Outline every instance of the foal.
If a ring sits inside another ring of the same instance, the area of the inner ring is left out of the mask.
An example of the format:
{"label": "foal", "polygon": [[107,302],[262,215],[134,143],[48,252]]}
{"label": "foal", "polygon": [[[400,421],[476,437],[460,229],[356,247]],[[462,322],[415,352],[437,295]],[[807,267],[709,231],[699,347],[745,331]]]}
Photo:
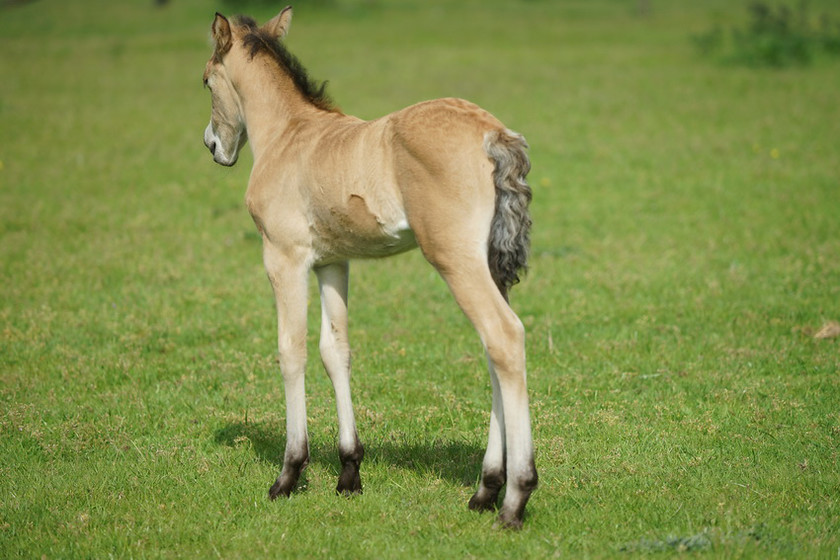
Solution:
{"label": "foal", "polygon": [[530,167],[525,140],[478,106],[459,99],[441,99],[418,104],[369,122],[340,113],[280,41],[288,31],[293,10],[289,6],[261,27],[245,16],[232,22],[217,13],[212,28],[214,51],[204,71],[204,83],[212,93],[212,114],[203,139],[218,164],[233,166],[244,143],[250,139],[254,162],[246,195],[247,206],[262,237],[264,264],[276,298],[280,363],[285,386],[287,439],[282,471],[269,492],[271,498],[290,495],[309,459],[304,383],[306,351],[307,276],[313,269],[319,281],[322,313],[320,355],[334,387],[337,405],[341,470],[336,491],[342,495],[362,492],[359,468],[364,454],[356,429],[350,391],[350,351],[348,341],[348,259],[391,256],[417,246],[445,280],[458,304],[478,331],[486,352],[493,392],[488,442],[480,484],[468,506],[474,510],[495,510],[500,489],[507,484],[498,519],[503,526],[520,527],[527,500],[537,484],[527,396],[523,325],[508,304],[508,291],[526,265],[531,221],[527,210],[532,194],[524,179]]}

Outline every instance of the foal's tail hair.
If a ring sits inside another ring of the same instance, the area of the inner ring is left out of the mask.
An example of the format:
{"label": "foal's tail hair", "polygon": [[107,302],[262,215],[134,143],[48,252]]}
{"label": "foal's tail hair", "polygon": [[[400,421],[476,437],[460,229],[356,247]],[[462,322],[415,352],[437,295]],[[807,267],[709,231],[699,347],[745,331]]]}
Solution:
{"label": "foal's tail hair", "polygon": [[528,145],[523,136],[508,129],[498,129],[485,134],[484,143],[484,150],[494,163],[493,178],[495,186],[495,212],[492,220],[488,244],[488,262],[492,277],[501,293],[507,299],[509,289],[520,280],[520,274],[526,272],[530,240],[531,219],[528,210],[528,206],[532,198],[532,191],[525,179],[530,169],[530,161],[526,152]]}

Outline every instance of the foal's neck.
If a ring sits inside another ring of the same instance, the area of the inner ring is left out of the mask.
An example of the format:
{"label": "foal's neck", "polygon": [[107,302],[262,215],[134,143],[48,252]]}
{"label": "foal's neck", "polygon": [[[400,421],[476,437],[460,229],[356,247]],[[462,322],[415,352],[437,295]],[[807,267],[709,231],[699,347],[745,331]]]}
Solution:
{"label": "foal's neck", "polygon": [[314,105],[297,89],[290,76],[277,68],[276,63],[267,57],[258,55],[246,66],[245,77],[237,85],[242,101],[247,133],[255,161],[273,140],[286,132],[293,120],[315,119],[326,113]]}

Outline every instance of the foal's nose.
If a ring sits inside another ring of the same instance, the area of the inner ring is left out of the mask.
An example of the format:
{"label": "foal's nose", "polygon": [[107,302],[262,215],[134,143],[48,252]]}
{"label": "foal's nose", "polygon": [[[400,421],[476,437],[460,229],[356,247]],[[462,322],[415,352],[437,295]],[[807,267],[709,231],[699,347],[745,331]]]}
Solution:
{"label": "foal's nose", "polygon": [[217,138],[212,129],[212,124],[208,124],[204,132],[204,142],[206,147],[210,150],[211,154],[215,156],[217,145]]}

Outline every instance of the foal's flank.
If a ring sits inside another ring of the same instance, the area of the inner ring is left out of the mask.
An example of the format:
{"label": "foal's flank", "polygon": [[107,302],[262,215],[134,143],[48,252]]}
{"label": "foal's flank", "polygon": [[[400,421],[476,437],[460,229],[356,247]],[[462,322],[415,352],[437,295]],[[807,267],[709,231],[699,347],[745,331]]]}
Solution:
{"label": "foal's flank", "polygon": [[508,293],[526,267],[531,222],[528,211],[532,193],[525,179],[530,167],[525,140],[480,107],[461,99],[439,99],[416,104],[370,122],[337,111],[320,83],[311,80],[302,65],[281,43],[289,29],[293,12],[289,6],[262,26],[246,16],[232,22],[217,13],[211,29],[215,49],[205,68],[204,82],[212,94],[212,115],[203,137],[217,164],[234,165],[244,144],[250,141],[254,163],[246,195],[247,206],[262,237],[264,264],[276,298],[280,363],[285,386],[287,435],[283,469],[268,493],[272,499],[292,493],[309,459],[304,378],[306,356],[307,278],[313,270],[319,282],[322,318],[319,351],[335,391],[339,431],[338,450],[342,466],[336,490],[340,495],[362,492],[359,469],[365,453],[356,429],[350,389],[350,354],[347,316],[349,259],[389,256],[417,247],[445,280],[454,297],[479,334],[487,356],[493,394],[488,441],[478,489],[469,502],[470,510],[496,510],[501,488],[507,486],[499,511],[499,523],[504,527],[520,528],[528,498],[537,485],[527,392],[523,325],[508,303]]}

